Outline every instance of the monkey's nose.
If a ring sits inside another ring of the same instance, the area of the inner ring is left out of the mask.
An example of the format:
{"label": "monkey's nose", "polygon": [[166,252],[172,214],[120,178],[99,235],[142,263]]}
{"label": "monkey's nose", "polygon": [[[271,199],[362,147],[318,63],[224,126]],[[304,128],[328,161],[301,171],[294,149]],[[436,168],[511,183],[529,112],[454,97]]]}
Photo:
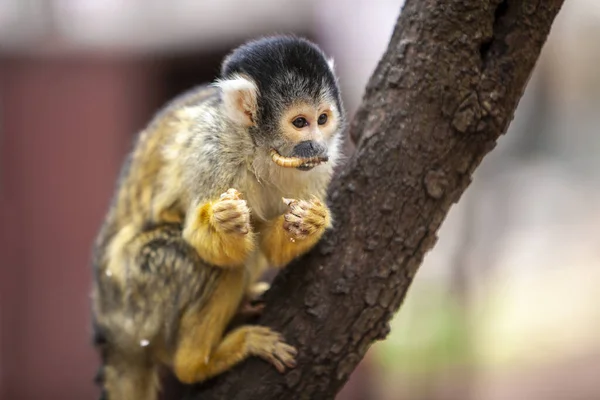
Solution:
{"label": "monkey's nose", "polygon": [[292,156],[301,158],[322,157],[327,157],[327,148],[322,144],[318,142],[311,140],[307,140],[299,143],[295,146],[292,152]]}

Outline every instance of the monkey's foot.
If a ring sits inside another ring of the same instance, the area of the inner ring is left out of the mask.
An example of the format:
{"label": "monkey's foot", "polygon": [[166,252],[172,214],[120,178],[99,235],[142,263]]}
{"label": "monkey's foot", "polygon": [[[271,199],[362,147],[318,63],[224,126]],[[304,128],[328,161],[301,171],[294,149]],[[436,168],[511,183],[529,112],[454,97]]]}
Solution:
{"label": "monkey's foot", "polygon": [[250,211],[245,200],[241,199],[241,193],[235,189],[230,189],[221,195],[219,200],[212,205],[212,222],[216,229],[224,233],[228,233],[247,234],[250,230]]}
{"label": "monkey's foot", "polygon": [[265,306],[264,302],[258,302],[252,301],[245,299],[247,300],[243,300],[237,312],[230,322],[230,326],[234,327],[251,323],[251,321],[256,321],[256,319],[262,315],[264,310]]}
{"label": "monkey's foot", "polygon": [[275,366],[278,371],[284,373],[286,368],[292,368],[296,366],[295,356],[297,355],[297,350],[292,346],[284,342],[283,336],[267,327],[259,326],[248,326],[246,333],[246,344],[248,353],[262,358]]}
{"label": "monkey's foot", "polygon": [[261,299],[262,295],[270,288],[269,284],[265,282],[257,282],[250,287],[241,306],[240,307],[237,315],[243,319],[249,319],[257,317],[261,315],[264,310],[265,306],[264,302]]}
{"label": "monkey's foot", "polygon": [[243,319],[250,319],[258,317],[263,313],[265,306],[264,302],[253,302],[245,301],[241,306],[238,312],[238,316]]}
{"label": "monkey's foot", "polygon": [[302,240],[316,233],[322,233],[329,224],[330,220],[329,210],[322,202],[314,196],[310,201],[290,199],[282,199],[290,209],[284,216],[284,222],[283,227],[288,232],[291,241]]}

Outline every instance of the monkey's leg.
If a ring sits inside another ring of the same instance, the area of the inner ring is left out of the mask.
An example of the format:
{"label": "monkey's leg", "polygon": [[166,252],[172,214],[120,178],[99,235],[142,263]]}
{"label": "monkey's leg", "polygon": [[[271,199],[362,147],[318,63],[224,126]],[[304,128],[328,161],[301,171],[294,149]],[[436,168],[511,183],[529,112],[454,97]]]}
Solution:
{"label": "monkey's leg", "polygon": [[[240,270],[228,270],[222,275],[218,285],[208,303],[201,310],[193,309],[187,310],[182,318],[179,330],[179,337],[173,361],[173,370],[180,381],[184,383],[194,383],[202,381],[226,371],[249,356],[253,355],[258,356],[272,363],[278,370],[283,371],[285,366],[291,367],[295,366],[294,358],[296,351],[293,347],[285,343],[281,335],[266,327],[245,325],[234,330],[223,337],[224,330],[239,307],[245,278]],[[239,297],[230,295],[236,290],[240,293]]]}
{"label": "monkey's leg", "polygon": [[103,383],[102,400],[156,400],[158,397],[159,385],[159,379],[156,367],[149,359],[142,354],[128,355],[114,352],[106,357],[102,377]]}
{"label": "monkey's leg", "polygon": [[296,365],[294,357],[297,353],[295,348],[285,343],[281,335],[267,327],[246,325],[236,329],[227,335],[210,354],[209,358],[198,362],[193,369],[176,369],[178,378],[185,383],[192,383],[204,381],[228,370],[251,355],[260,357],[274,365],[282,374],[286,367],[292,368]]}
{"label": "monkey's leg", "polygon": [[309,201],[285,199],[290,209],[287,213],[268,223],[265,227],[261,237],[260,248],[268,260],[272,265],[280,267],[286,265],[295,258],[307,252],[319,241],[326,229],[331,226],[331,219],[329,210],[325,204],[315,197]]}
{"label": "monkey's leg", "polygon": [[240,193],[234,189],[230,189],[216,201],[198,205],[191,215],[187,219],[183,234],[184,239],[194,247],[202,259],[213,265],[224,267],[235,267],[242,266],[255,247],[254,234],[251,229],[249,210],[245,201],[240,198]]}

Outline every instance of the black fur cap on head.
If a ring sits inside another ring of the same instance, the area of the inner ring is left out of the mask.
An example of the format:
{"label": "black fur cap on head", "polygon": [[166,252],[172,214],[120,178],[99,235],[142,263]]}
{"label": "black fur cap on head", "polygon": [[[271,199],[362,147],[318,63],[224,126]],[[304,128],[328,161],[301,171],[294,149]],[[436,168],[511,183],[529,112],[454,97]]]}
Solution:
{"label": "black fur cap on head", "polygon": [[316,102],[322,92],[326,92],[334,101],[339,113],[343,116],[343,110],[337,81],[324,53],[313,43],[305,39],[292,36],[272,36],[249,42],[235,49],[223,62],[221,70],[221,79],[228,79],[238,75],[245,75],[252,78],[258,89],[258,95],[259,123],[273,121],[277,118],[277,113],[298,98]]}

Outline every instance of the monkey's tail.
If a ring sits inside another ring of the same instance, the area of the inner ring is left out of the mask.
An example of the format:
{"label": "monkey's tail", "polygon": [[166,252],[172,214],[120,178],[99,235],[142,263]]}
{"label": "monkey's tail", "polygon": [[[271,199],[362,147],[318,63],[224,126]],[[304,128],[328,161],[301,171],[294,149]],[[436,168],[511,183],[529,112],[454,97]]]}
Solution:
{"label": "monkey's tail", "polygon": [[157,400],[160,388],[160,384],[157,366],[152,363],[148,358],[138,354],[134,355],[112,354],[106,354],[103,364],[96,378],[96,382],[101,386],[101,393],[100,400]]}

